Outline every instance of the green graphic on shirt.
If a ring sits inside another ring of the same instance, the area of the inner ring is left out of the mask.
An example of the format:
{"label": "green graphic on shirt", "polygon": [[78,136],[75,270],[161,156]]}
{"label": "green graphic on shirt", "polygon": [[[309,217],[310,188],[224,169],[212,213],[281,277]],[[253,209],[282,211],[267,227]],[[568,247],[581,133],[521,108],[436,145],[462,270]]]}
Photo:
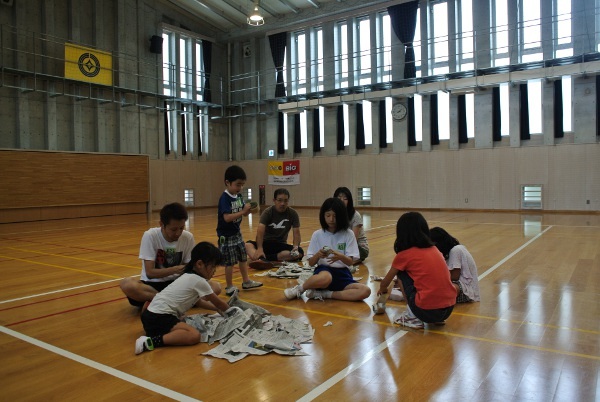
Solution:
{"label": "green graphic on shirt", "polygon": [[341,251],[345,251],[346,247],[346,243],[338,243],[337,246],[337,250]]}

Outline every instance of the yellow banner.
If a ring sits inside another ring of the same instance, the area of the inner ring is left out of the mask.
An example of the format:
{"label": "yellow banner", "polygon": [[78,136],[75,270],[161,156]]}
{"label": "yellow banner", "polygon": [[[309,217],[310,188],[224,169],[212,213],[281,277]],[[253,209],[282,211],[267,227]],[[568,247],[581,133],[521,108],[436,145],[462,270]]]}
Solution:
{"label": "yellow banner", "polygon": [[104,85],[113,85],[112,75],[112,55],[109,53],[90,48],[83,47],[71,44],[65,44],[65,78],[81,81]]}

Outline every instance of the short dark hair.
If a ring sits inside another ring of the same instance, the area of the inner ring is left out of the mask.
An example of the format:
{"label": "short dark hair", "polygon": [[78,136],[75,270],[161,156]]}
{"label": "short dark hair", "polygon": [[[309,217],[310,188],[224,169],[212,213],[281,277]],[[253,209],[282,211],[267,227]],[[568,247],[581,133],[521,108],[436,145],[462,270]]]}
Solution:
{"label": "short dark hair", "polygon": [[340,194],[344,194],[347,199],[347,205],[346,205],[348,217],[351,220],[355,213],[355,208],[353,204],[353,198],[350,190],[346,187],[338,187],[335,191],[333,196],[337,198]]}
{"label": "short dark hair", "polygon": [[323,230],[328,230],[328,226],[325,219],[325,212],[332,210],[336,215],[336,233],[338,232],[347,230],[349,227],[349,221],[344,203],[340,199],[332,197],[325,200],[322,205],[320,210],[319,217],[320,223]]}
{"label": "short dark hair", "polygon": [[290,198],[290,194],[288,190],[284,188],[279,188],[275,190],[274,194],[273,199],[276,199],[278,195],[282,194],[288,196],[286,197]]}
{"label": "short dark hair", "polygon": [[427,222],[421,214],[417,212],[407,212],[400,217],[397,223],[396,232],[396,239],[394,245],[394,250],[396,253],[413,247],[424,248],[430,247],[434,245],[429,236],[430,232]]}
{"label": "short dark hair", "polygon": [[445,260],[449,258],[449,253],[453,247],[460,244],[458,240],[449,234],[447,231],[440,227],[435,227],[430,230],[430,237],[431,239],[439,250],[444,256]]}
{"label": "short dark hair", "polygon": [[163,207],[160,212],[160,219],[161,223],[165,226],[169,224],[171,220],[188,220],[188,213],[184,205],[176,202],[175,203],[171,203],[164,206]]}
{"label": "short dark hair", "polygon": [[223,258],[222,254],[218,248],[209,242],[204,241],[199,243],[192,249],[191,254],[191,260],[187,263],[185,268],[185,272],[194,272],[193,269],[196,263],[200,260],[206,265],[223,265]]}
{"label": "short dark hair", "polygon": [[246,176],[245,172],[241,167],[236,165],[232,165],[227,168],[225,172],[224,179],[226,181],[233,182],[237,180],[246,180]]}

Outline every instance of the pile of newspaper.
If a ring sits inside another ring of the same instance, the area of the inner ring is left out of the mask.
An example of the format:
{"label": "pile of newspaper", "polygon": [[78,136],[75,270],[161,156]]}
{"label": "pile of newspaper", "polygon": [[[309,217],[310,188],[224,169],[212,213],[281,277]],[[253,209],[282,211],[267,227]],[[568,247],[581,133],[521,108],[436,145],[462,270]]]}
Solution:
{"label": "pile of newspaper", "polygon": [[315,267],[313,266],[306,265],[302,263],[282,262],[277,270],[271,270],[258,274],[253,275],[256,276],[265,276],[277,278],[281,279],[300,278],[304,274],[312,275]]}
{"label": "pile of newspaper", "polygon": [[250,355],[263,355],[272,352],[282,355],[304,356],[309,354],[302,351],[300,344],[305,343],[311,343],[314,335],[314,330],[309,323],[280,316],[272,316],[269,311],[253,304],[240,300],[236,292],[227,303],[231,306],[241,308],[238,313],[227,317],[223,317],[217,314],[197,314],[186,317],[186,323],[198,329],[201,334],[201,341],[210,344],[219,342],[218,346],[204,353],[206,355],[226,359],[232,363],[240,360]]}

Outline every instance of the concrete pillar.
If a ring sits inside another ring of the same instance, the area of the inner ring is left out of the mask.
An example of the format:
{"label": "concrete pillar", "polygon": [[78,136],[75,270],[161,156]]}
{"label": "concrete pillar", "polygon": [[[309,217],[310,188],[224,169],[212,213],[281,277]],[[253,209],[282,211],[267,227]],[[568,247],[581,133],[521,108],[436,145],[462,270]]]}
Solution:
{"label": "concrete pillar", "polygon": [[481,92],[475,93],[475,106],[474,108],[475,120],[474,124],[475,128],[475,136],[474,140],[475,148],[490,148],[493,146],[492,133],[492,99],[493,95],[491,90],[486,90]]}

